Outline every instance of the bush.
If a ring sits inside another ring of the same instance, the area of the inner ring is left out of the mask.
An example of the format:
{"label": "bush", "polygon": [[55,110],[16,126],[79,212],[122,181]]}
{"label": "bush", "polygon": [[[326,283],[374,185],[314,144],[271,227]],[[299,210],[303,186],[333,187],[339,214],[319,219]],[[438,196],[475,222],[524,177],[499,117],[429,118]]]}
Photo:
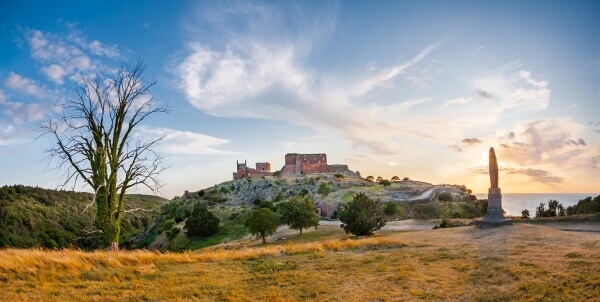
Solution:
{"label": "bush", "polygon": [[187,219],[184,227],[187,231],[187,236],[197,236],[208,237],[218,233],[220,220],[211,212],[207,208],[204,204],[198,204],[194,206],[191,217]]}
{"label": "bush", "polygon": [[302,188],[299,193],[299,195],[303,197],[307,195],[308,195],[309,192],[307,188]]}
{"label": "bush", "polygon": [[260,208],[267,208],[273,211],[275,211],[275,207],[273,203],[274,202],[263,200],[259,205]]}
{"label": "bush", "polygon": [[384,207],[384,213],[390,216],[393,216],[398,214],[399,213],[399,209],[397,204],[394,202],[387,202]]}
{"label": "bush", "polygon": [[162,225],[163,229],[167,230],[169,229],[176,224],[176,221],[173,219],[168,219],[166,220],[162,223]]}
{"label": "bush", "polygon": [[279,177],[281,175],[281,171],[275,171],[273,174],[274,177]]}
{"label": "bush", "polygon": [[390,186],[392,184],[391,181],[384,179],[383,179],[380,181],[378,182],[385,187]]}
{"label": "bush", "polygon": [[452,193],[448,192],[442,192],[437,195],[437,199],[440,201],[446,201],[450,202],[453,201],[454,197]]}
{"label": "bush", "polygon": [[317,193],[323,196],[327,196],[330,192],[330,188],[327,183],[323,182],[322,183],[321,182],[317,191]]}
{"label": "bush", "polygon": [[171,228],[166,231],[166,236],[170,239],[174,238],[178,233],[179,235],[180,229],[176,226],[172,226]]}
{"label": "bush", "polygon": [[340,213],[340,220],[343,224],[341,226],[344,230],[346,234],[351,233],[356,236],[371,235],[377,230],[381,229],[386,223],[380,200],[374,200],[370,198],[363,193],[358,193],[347,205]]}
{"label": "bush", "polygon": [[339,179],[344,179],[345,177],[343,174],[337,173],[335,175],[334,173],[334,178]]}

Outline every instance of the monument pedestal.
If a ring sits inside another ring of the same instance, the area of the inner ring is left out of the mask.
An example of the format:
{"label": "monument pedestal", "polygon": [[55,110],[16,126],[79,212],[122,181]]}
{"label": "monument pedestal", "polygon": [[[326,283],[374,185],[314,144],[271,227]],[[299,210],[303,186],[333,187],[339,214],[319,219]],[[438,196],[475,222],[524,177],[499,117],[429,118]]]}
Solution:
{"label": "monument pedestal", "polygon": [[490,228],[502,226],[507,225],[512,225],[512,220],[507,220],[503,213],[502,204],[502,197],[500,188],[490,188],[488,191],[488,203],[487,212],[486,216],[479,220],[475,221],[475,226],[479,228]]}

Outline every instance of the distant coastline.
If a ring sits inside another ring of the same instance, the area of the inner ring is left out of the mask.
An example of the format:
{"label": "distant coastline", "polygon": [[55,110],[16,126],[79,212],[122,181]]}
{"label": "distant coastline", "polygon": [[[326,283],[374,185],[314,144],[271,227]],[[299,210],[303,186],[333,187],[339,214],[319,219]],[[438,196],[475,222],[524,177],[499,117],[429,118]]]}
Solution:
{"label": "distant coastline", "polygon": [[[576,204],[579,200],[590,196],[593,197],[600,195],[600,193],[503,193],[503,208],[508,216],[520,216],[522,211],[526,209],[529,210],[531,216],[534,216],[536,207],[541,203],[546,203],[551,199],[559,201],[565,208]],[[487,193],[476,193],[477,199],[487,199]]]}

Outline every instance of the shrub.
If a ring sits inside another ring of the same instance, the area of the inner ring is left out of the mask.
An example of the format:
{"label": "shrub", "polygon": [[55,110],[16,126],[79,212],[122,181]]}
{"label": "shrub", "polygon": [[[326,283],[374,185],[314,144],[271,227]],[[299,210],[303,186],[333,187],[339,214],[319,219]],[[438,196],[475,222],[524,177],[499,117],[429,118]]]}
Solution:
{"label": "shrub", "polygon": [[275,171],[273,174],[274,177],[279,177],[281,175],[281,171]]}
{"label": "shrub", "polygon": [[176,221],[173,219],[168,219],[166,220],[162,223],[162,225],[163,229],[167,230],[169,229],[176,224]]}
{"label": "shrub", "polygon": [[394,202],[387,202],[384,207],[384,213],[390,216],[393,216],[398,214],[399,213],[399,209],[397,204]]}
{"label": "shrub", "polygon": [[275,207],[273,203],[273,202],[265,200],[259,204],[260,209],[261,208],[267,208],[273,210],[271,211],[275,211]]}
{"label": "shrub", "polygon": [[392,184],[390,180],[383,179],[380,181],[378,182],[385,187],[390,186]]}
{"label": "shrub", "polygon": [[442,192],[437,195],[437,199],[440,201],[446,201],[450,202],[453,201],[454,197],[452,193],[448,192]]}
{"label": "shrub", "polygon": [[178,233],[179,235],[180,229],[176,226],[172,226],[171,228],[166,231],[166,236],[170,239],[174,238]]}
{"label": "shrub", "polygon": [[334,178],[339,179],[344,179],[345,177],[343,174],[337,173],[335,175],[334,173]]}
{"label": "shrub", "polygon": [[196,194],[198,194],[198,198],[199,196],[200,198],[204,196],[205,195],[205,191],[201,190]]}
{"label": "shrub", "polygon": [[363,193],[359,193],[354,196],[353,200],[347,204],[346,208],[340,212],[340,220],[343,224],[341,226],[344,230],[346,234],[351,233],[356,236],[371,235],[377,230],[381,229],[386,223],[380,200],[373,200]]}
{"label": "shrub", "polygon": [[302,188],[299,193],[299,195],[303,197],[307,195],[308,195],[309,192],[307,188]]}
{"label": "shrub", "polygon": [[321,182],[317,191],[317,193],[323,196],[327,196],[330,192],[330,188],[327,183],[323,182],[322,183]]}
{"label": "shrub", "polygon": [[208,237],[218,233],[220,220],[211,212],[207,208],[204,204],[198,204],[194,206],[191,217],[190,216],[186,221],[184,228],[187,232],[187,236],[197,236]]}

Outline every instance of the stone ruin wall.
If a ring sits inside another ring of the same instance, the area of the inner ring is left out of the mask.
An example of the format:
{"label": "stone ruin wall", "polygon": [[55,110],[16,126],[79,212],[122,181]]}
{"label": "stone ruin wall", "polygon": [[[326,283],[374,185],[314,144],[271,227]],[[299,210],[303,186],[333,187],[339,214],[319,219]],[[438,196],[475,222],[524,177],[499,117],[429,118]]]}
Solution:
{"label": "stone ruin wall", "polygon": [[289,174],[306,174],[323,173],[327,172],[327,158],[326,154],[301,154],[291,153],[285,155],[285,164],[281,171],[282,173]]}

